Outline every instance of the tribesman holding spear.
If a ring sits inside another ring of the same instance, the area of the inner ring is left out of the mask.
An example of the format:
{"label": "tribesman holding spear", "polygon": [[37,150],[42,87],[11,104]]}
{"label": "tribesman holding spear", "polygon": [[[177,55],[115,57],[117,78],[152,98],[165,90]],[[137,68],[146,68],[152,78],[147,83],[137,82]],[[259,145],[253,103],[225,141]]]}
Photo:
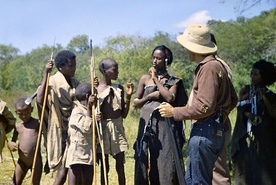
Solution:
{"label": "tribesman holding spear", "polygon": [[68,123],[71,112],[74,106],[78,102],[75,97],[75,88],[81,83],[76,79],[74,78],[76,67],[76,55],[70,51],[64,50],[59,52],[56,56],[54,61],[55,65],[58,70],[53,76],[50,76],[50,73],[53,67],[53,61],[50,59],[46,65],[45,72],[41,85],[37,91],[37,100],[38,108],[41,108],[45,103],[45,109],[42,113],[40,109],[40,115],[44,114],[44,118],[43,116],[45,130],[43,132],[45,136],[47,152],[47,163],[51,171],[58,170],[56,178],[54,184],[57,185],[64,184],[66,180],[68,169],[65,168],[66,150],[66,142],[68,135]]}

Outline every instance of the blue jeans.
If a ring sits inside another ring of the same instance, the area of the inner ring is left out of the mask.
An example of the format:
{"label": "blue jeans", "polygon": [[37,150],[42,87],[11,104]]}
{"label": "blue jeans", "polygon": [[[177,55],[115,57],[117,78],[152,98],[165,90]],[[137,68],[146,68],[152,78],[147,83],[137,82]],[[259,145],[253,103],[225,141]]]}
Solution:
{"label": "blue jeans", "polygon": [[216,121],[214,116],[210,118],[203,121],[199,121],[193,124],[192,125],[190,137],[188,145],[189,154],[189,158],[187,164],[187,168],[185,176],[186,184],[189,185],[212,185],[212,177],[214,165],[223,147],[225,135],[224,134],[224,126],[222,121]]}

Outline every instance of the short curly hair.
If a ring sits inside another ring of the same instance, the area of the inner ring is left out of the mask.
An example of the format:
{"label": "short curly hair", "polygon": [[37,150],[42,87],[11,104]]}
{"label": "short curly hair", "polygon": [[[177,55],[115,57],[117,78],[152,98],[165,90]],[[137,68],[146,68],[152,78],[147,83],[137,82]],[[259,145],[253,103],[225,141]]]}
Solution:
{"label": "short curly hair", "polygon": [[261,74],[263,84],[267,86],[272,85],[276,80],[276,69],[273,63],[267,61],[263,59],[260,60],[254,63],[252,68],[257,69],[260,71],[260,76]]}
{"label": "short curly hair", "polygon": [[64,51],[60,51],[56,56],[54,61],[55,63],[55,65],[58,69],[61,65],[62,66],[67,63],[72,59],[76,59],[76,55],[72,52],[68,50],[62,50]]}

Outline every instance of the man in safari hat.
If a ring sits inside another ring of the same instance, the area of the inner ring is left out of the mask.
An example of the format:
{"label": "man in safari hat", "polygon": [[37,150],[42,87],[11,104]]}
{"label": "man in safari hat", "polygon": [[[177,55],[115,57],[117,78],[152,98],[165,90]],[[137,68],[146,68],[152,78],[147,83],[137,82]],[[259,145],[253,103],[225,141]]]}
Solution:
{"label": "man in safari hat", "polygon": [[194,81],[192,90],[189,99],[188,105],[184,107],[173,107],[167,103],[162,103],[158,108],[162,117],[172,117],[176,120],[192,120],[192,123],[190,137],[188,145],[189,153],[189,157],[185,178],[187,185],[194,184],[199,184],[208,185],[212,184],[212,177],[214,165],[221,151],[224,144],[224,122],[227,118],[229,113],[236,106],[236,94],[231,81],[228,76],[227,71],[224,66],[216,57],[217,46],[211,41],[211,36],[208,27],[198,24],[194,24],[187,27],[183,34],[177,37],[178,42],[185,48],[189,56],[190,60],[195,61],[197,64],[194,74]]}

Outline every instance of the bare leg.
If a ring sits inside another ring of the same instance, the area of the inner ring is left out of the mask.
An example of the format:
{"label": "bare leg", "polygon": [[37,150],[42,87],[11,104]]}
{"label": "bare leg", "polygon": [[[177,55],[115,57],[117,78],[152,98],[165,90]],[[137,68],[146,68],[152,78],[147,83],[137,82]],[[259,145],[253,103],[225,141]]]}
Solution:
{"label": "bare leg", "polygon": [[57,173],[57,175],[55,179],[54,185],[63,185],[66,181],[68,170],[69,169],[65,168],[64,164],[61,164],[61,165],[58,170]]}
{"label": "bare leg", "polygon": [[37,158],[34,174],[33,181],[33,185],[39,185],[40,183],[41,178],[42,174],[42,160],[41,156],[37,156]]}
{"label": "bare leg", "polygon": [[15,169],[13,178],[13,182],[15,185],[22,184],[23,180],[25,177],[29,168],[19,159]]}

